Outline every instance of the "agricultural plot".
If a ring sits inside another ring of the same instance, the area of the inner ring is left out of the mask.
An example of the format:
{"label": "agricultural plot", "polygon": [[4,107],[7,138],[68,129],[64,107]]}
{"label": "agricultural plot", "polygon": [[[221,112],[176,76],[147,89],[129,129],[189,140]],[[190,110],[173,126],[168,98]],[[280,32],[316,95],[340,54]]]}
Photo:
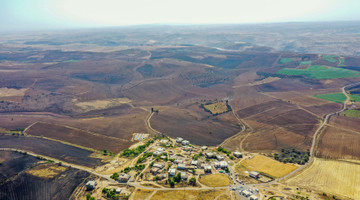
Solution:
{"label": "agricultural plot", "polygon": [[44,139],[40,138],[20,136],[13,136],[2,134],[0,134],[0,146],[3,148],[14,148],[18,149],[32,152],[38,154],[50,157],[75,164],[90,167],[94,167],[101,164],[100,159],[92,158],[90,157],[93,152],[68,145],[62,143]]}
{"label": "agricultural plot", "polygon": [[349,117],[360,118],[360,110],[347,110],[343,112],[340,114],[343,116]]}
{"label": "agricultural plot", "polygon": [[285,64],[293,62],[294,61],[290,58],[280,58],[278,62],[280,64]]}
{"label": "agricultural plot", "polygon": [[315,95],[313,96],[320,99],[324,99],[325,100],[334,102],[342,104],[346,99],[346,96],[342,93],[331,93],[329,94],[325,94]]}
{"label": "agricultural plot", "polygon": [[121,139],[92,133],[78,129],[57,125],[46,123],[37,123],[32,126],[26,130],[26,133],[31,135],[40,136],[63,141],[72,144],[78,145],[89,148],[101,151],[106,150],[104,149],[117,153],[123,149],[126,148],[133,143],[129,142],[125,145],[125,141]]}
{"label": "agricultural plot", "polygon": [[205,185],[211,187],[222,187],[227,186],[232,183],[231,182],[231,181],[227,175],[223,174],[209,174],[211,175],[206,175],[201,177],[200,182]]}
{"label": "agricultural plot", "polygon": [[322,55],[322,59],[328,62],[334,63],[338,61],[338,56],[334,55]]}
{"label": "agricultural plot", "polygon": [[340,58],[340,62],[338,66],[341,67],[347,66],[345,64],[345,58]]}
{"label": "agricultural plot", "polygon": [[285,68],[278,71],[277,74],[287,75],[294,76],[304,76],[313,79],[327,79],[348,78],[352,78],[360,76],[360,72],[358,72],[351,70],[326,66],[320,65],[314,65],[310,66],[306,69],[301,69]]}
{"label": "agricultural plot", "polygon": [[28,173],[21,173],[18,175],[13,177],[7,181],[0,184],[0,199],[6,200],[21,199],[69,199],[73,192],[89,175],[89,173],[75,169],[68,169],[56,175],[54,178],[44,178],[32,175]]}
{"label": "agricultural plot", "polygon": [[230,108],[227,103],[228,102],[215,102],[217,103],[207,104],[203,105],[203,108],[207,111],[214,115],[221,114],[226,112],[230,110]]}
{"label": "agricultural plot", "polygon": [[[227,138],[239,132],[241,128],[234,116],[230,112],[222,114],[223,115],[212,116],[205,112],[201,108],[197,107],[192,110],[188,109],[166,108],[160,109],[159,113],[154,115],[151,119],[151,124],[154,129],[158,130],[167,134],[171,137],[182,137],[187,140],[194,144],[201,145],[215,145],[219,144]],[[198,116],[202,114],[205,116]]]}
{"label": "agricultural plot", "polygon": [[181,200],[185,199],[192,200],[214,199],[216,199],[217,196],[221,195],[226,191],[224,190],[188,190],[182,191],[178,190],[170,191],[160,191],[162,190],[158,191],[152,196],[151,200],[166,200],[170,199],[175,200]]}
{"label": "agricultural plot", "polygon": [[19,173],[28,168],[31,167],[37,166],[40,159],[30,156],[11,151],[0,151],[0,162],[2,163],[0,166],[0,183],[2,183]]}
{"label": "agricultural plot", "polygon": [[360,159],[360,145],[359,147],[360,139],[360,132],[358,133],[351,131],[345,130],[340,128],[327,126],[323,134],[320,136],[316,153],[316,156],[323,158],[330,159]]}
{"label": "agricultural plot", "polygon": [[284,176],[289,173],[298,168],[298,167],[292,164],[285,164],[280,162],[263,156],[257,155],[250,159],[247,159],[243,161],[236,166],[236,169],[239,173],[244,174],[244,170],[249,171],[257,171],[274,178],[276,178]]}
{"label": "agricultural plot", "polygon": [[302,61],[298,64],[303,65],[311,65],[312,63],[312,61],[310,60],[308,61]]}
{"label": "agricultural plot", "polygon": [[358,163],[354,163],[341,161],[330,160],[315,158],[314,161],[310,167],[298,175],[286,181],[287,184],[299,186],[313,190],[315,189],[327,193],[345,196],[345,197],[353,199],[360,199],[360,187],[358,187],[360,184],[360,166]]}

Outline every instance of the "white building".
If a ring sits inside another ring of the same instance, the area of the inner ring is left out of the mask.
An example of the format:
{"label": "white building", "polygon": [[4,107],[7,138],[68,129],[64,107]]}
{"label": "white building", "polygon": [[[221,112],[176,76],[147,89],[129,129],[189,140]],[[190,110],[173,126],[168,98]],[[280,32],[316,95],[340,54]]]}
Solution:
{"label": "white building", "polygon": [[181,172],[181,179],[183,180],[187,180],[188,178],[188,176],[186,172]]}
{"label": "white building", "polygon": [[215,154],[211,152],[206,152],[205,155],[207,158],[214,158]]}
{"label": "white building", "polygon": [[183,140],[181,143],[183,144],[181,145],[189,145],[191,143],[187,140]]}
{"label": "white building", "polygon": [[238,158],[242,158],[242,153],[237,151],[233,153],[234,156]]}
{"label": "white building", "polygon": [[220,162],[214,162],[214,167],[216,168],[220,168]]}
{"label": "white building", "polygon": [[163,169],[165,165],[163,164],[165,163],[155,163],[154,162],[153,167],[161,169]]}
{"label": "white building", "polygon": [[163,154],[163,152],[161,151],[156,151],[152,154],[155,156],[159,156]]}
{"label": "white building", "polygon": [[128,182],[131,176],[129,175],[130,174],[122,173],[119,178],[119,182],[123,182],[124,183]]}
{"label": "white building", "polygon": [[211,171],[212,169],[210,165],[205,165],[204,168],[204,172],[207,173],[211,173]]}
{"label": "white building", "polygon": [[224,169],[227,168],[228,168],[228,163],[226,161],[222,161],[218,164],[220,164],[220,168]]}
{"label": "white building", "polygon": [[168,170],[169,176],[175,176],[176,175],[176,171],[177,171],[175,168],[171,168]]}
{"label": "white building", "polygon": [[258,197],[254,195],[251,195],[250,198],[250,200],[258,200]]}
{"label": "white building", "polygon": [[91,180],[87,182],[86,185],[87,190],[91,190],[95,189],[96,185],[97,185],[96,181],[92,180]]}
{"label": "white building", "polygon": [[252,194],[247,190],[243,190],[241,193],[243,196],[248,197]]}
{"label": "white building", "polygon": [[224,160],[224,156],[223,156],[219,154],[216,155],[217,160]]}
{"label": "white building", "polygon": [[180,137],[177,137],[176,140],[177,143],[181,143],[184,139]]}
{"label": "white building", "polygon": [[258,179],[260,177],[260,173],[255,171],[250,171],[249,174],[249,176],[255,179]]}
{"label": "white building", "polygon": [[201,149],[203,150],[207,150],[209,148],[206,146],[202,146]]}
{"label": "white building", "polygon": [[192,160],[191,163],[191,165],[197,166],[198,165],[198,161],[196,160]]}

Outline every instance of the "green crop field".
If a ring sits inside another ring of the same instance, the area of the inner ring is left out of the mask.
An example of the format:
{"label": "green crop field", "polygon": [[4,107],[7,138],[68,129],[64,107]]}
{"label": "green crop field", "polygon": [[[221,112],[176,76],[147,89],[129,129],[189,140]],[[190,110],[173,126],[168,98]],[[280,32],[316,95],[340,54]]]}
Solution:
{"label": "green crop field", "polygon": [[322,55],[323,60],[333,63],[334,63],[338,61],[338,56],[332,55]]}
{"label": "green crop field", "polygon": [[347,110],[343,112],[342,115],[344,116],[353,117],[360,118],[360,110]]}
{"label": "green crop field", "polygon": [[310,60],[308,61],[303,61],[298,64],[302,65],[311,65],[312,63],[312,61]]}
{"label": "green crop field", "polygon": [[282,58],[280,59],[279,59],[278,63],[283,64],[290,63],[294,61],[290,58]]}
{"label": "green crop field", "polygon": [[350,95],[350,99],[356,102],[360,102],[360,95]]}
{"label": "green crop field", "polygon": [[309,78],[316,79],[328,79],[345,78],[356,77],[360,76],[360,72],[358,72],[351,70],[319,65],[314,65],[310,66],[306,69],[299,69],[285,68],[278,71],[277,74],[292,75],[300,75],[305,76]]}
{"label": "green crop field", "polygon": [[62,62],[69,63],[78,62],[80,60],[66,60]]}
{"label": "green crop field", "polygon": [[340,62],[338,66],[341,67],[347,66],[345,64],[345,58],[340,58]]}
{"label": "green crop field", "polygon": [[314,95],[314,97],[330,101],[338,103],[342,103],[346,100],[346,96],[342,93],[328,93],[330,94],[326,94]]}

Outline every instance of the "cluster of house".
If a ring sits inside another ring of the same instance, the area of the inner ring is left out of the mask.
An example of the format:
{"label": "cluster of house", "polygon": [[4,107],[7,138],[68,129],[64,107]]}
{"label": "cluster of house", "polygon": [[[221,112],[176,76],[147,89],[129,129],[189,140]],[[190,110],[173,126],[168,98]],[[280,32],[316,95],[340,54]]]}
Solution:
{"label": "cluster of house", "polygon": [[258,197],[254,195],[251,194],[253,193],[248,190],[243,190],[239,193],[242,195],[246,197],[250,197],[250,200],[258,200]]}
{"label": "cluster of house", "polygon": [[182,139],[184,138],[178,137],[176,138],[176,142],[181,144],[184,145],[188,145],[191,143],[187,140]]}
{"label": "cluster of house", "polygon": [[[97,184],[98,183],[94,180],[90,180],[86,182],[85,187],[86,185],[86,189],[87,191],[94,190],[96,188]],[[122,190],[122,188],[116,188],[115,191],[117,194],[120,194]]]}

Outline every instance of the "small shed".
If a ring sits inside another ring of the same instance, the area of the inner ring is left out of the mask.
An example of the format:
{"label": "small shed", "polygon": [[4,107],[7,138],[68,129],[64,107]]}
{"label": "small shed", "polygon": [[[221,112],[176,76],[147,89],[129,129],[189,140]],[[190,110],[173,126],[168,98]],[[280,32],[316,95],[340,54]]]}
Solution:
{"label": "small shed", "polygon": [[258,200],[258,197],[254,195],[251,195],[250,198],[250,200]]}
{"label": "small shed", "polygon": [[115,192],[118,194],[120,194],[122,190],[122,188],[116,188]]}
{"label": "small shed", "polygon": [[260,177],[260,173],[255,171],[250,171],[249,174],[249,176],[255,179],[258,179]]}
{"label": "small shed", "polygon": [[96,185],[97,185],[96,181],[92,180],[89,180],[86,184],[86,188],[87,190],[91,190],[95,189]]}
{"label": "small shed", "polygon": [[243,157],[241,152],[236,151],[236,152],[233,153],[234,156],[238,158],[242,158]]}

